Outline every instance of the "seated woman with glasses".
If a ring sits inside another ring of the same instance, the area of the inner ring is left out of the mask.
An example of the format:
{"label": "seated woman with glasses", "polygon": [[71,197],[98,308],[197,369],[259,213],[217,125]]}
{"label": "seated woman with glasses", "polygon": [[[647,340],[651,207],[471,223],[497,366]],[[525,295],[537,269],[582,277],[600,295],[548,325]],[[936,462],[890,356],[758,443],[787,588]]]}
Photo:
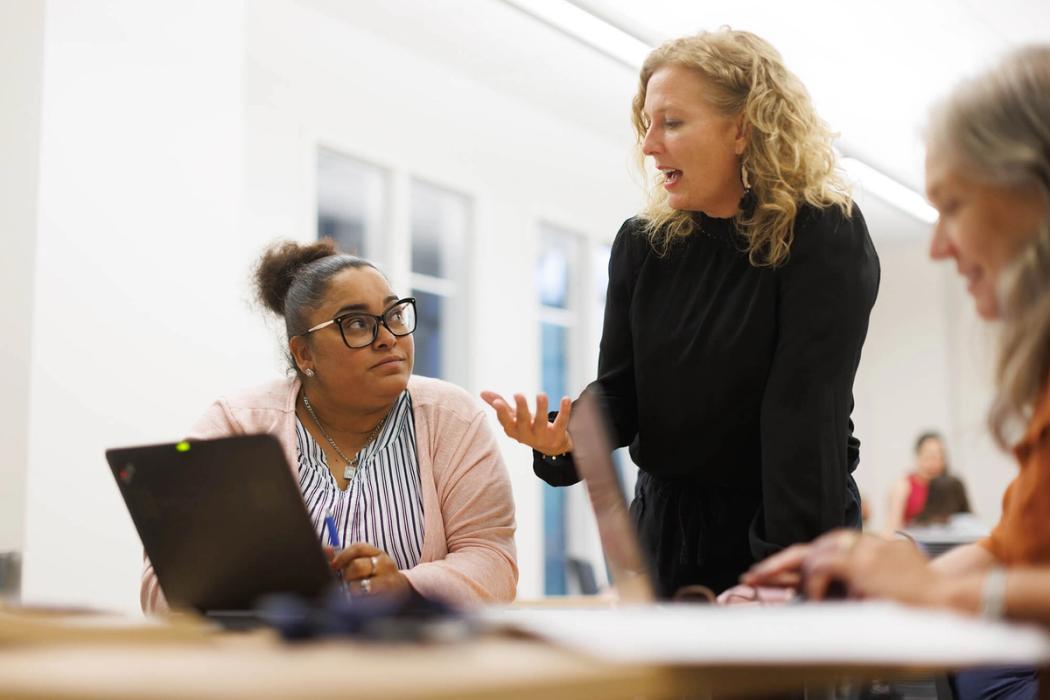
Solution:
{"label": "seated woman with glasses", "polygon": [[[252,433],[271,433],[282,443],[316,530],[327,544],[326,518],[334,519],[339,548],[332,553],[332,564],[349,584],[351,594],[415,593],[455,603],[506,602],[514,598],[517,578],[514,509],[508,474],[483,411],[468,393],[446,382],[412,375],[416,319],[414,298],[397,298],[383,274],[366,260],[338,253],[330,239],[308,245],[284,242],[265,250],[256,272],[257,291],[266,307],[284,317],[292,376],[216,401],[191,431],[191,440]],[[141,605],[147,613],[168,607],[148,560],[141,587]]]}

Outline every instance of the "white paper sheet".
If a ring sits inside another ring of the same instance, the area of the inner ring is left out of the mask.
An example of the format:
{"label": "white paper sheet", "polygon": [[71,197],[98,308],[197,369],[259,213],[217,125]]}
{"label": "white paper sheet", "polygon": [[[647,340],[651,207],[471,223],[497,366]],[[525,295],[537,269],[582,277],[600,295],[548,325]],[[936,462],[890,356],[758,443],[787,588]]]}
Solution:
{"label": "white paper sheet", "polygon": [[625,607],[608,609],[498,608],[485,611],[484,618],[492,623],[506,625],[597,657],[610,660],[694,665],[818,665],[869,666],[892,665],[951,667],[1010,664],[1046,664],[1050,659],[1050,636],[1040,628],[989,621],[943,612],[916,609],[883,602],[846,602],[773,606],[742,606],[668,605]]}

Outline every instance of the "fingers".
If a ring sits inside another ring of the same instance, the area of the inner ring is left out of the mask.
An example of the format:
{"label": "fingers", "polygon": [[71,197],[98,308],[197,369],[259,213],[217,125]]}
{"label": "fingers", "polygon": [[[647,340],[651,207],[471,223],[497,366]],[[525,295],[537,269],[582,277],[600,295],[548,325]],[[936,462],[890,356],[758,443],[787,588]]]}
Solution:
{"label": "fingers", "polygon": [[370,596],[404,596],[410,590],[407,580],[401,572],[395,570],[388,573],[369,578],[348,582],[348,589],[351,597]]}
{"label": "fingers", "polygon": [[488,391],[481,392],[482,399],[495,410],[502,423],[504,422],[504,418],[508,417],[512,412],[506,400],[500,395],[495,392]]}
{"label": "fingers", "polygon": [[798,588],[802,577],[799,571],[784,571],[766,576],[748,585],[784,589],[794,589]]}
{"label": "fingers", "polygon": [[741,584],[725,590],[717,596],[716,601],[720,605],[728,605],[753,604],[757,603],[755,589],[748,585]]}
{"label": "fingers", "polygon": [[342,570],[342,577],[344,581],[351,582],[372,577],[372,568],[371,559],[366,557],[352,559]]}
{"label": "fingers", "polygon": [[514,424],[520,440],[531,434],[531,429],[532,415],[529,409],[525,396],[522,394],[514,394],[515,406],[515,420]]}
{"label": "fingers", "polygon": [[377,554],[357,557],[346,562],[340,567],[333,566],[333,568],[341,568],[341,575],[343,580],[349,582],[360,581],[366,579],[377,579],[398,572],[396,564],[388,555],[379,549]]}
{"label": "fingers", "polygon": [[548,396],[544,393],[539,393],[536,399],[536,412],[531,425],[531,429],[535,435],[541,434],[548,424]]}
{"label": "fingers", "polygon": [[549,399],[545,393],[537,394],[535,415],[530,409],[526,397],[522,394],[513,394],[513,406],[507,403],[498,393],[484,390],[480,395],[495,411],[498,419],[506,434],[521,443],[547,454],[563,452],[571,450],[572,443],[567,431],[571,410],[571,400],[567,397],[561,398],[558,416],[552,424],[548,419]]}
{"label": "fingers", "polygon": [[562,397],[559,407],[559,411],[552,425],[553,428],[557,430],[567,430],[571,413],[572,403],[570,397]]}
{"label": "fingers", "polygon": [[[741,577],[742,583],[753,586],[762,585],[797,585],[799,575],[803,562],[813,546],[806,544],[796,544],[760,562],[754,566]],[[789,583],[793,578],[795,583]]]}
{"label": "fingers", "polygon": [[795,588],[772,587],[768,586],[754,587],[744,584],[740,584],[724,591],[718,596],[716,603],[723,605],[778,605],[787,603],[795,598]]}
{"label": "fingers", "polygon": [[813,600],[847,598],[854,592],[850,583],[854,572],[854,564],[857,547],[864,544],[862,537],[857,531],[843,529],[831,532],[819,539],[802,565],[802,581],[801,586],[806,597]]}
{"label": "fingers", "polygon": [[345,569],[354,559],[363,558],[367,561],[369,557],[380,555],[386,556],[383,551],[367,543],[360,542],[352,544],[346,548],[335,554],[331,561],[333,569]]}
{"label": "fingers", "polygon": [[848,574],[848,554],[840,551],[827,551],[814,554],[806,563],[802,585],[805,597],[810,600],[822,600],[828,598],[845,598],[848,591],[845,584]]}
{"label": "fingers", "polygon": [[507,435],[517,440],[517,435],[515,429],[515,417],[514,412],[506,401],[498,393],[486,391],[481,394],[483,399],[496,411],[497,418]]}
{"label": "fingers", "polygon": [[796,590],[792,587],[772,587],[764,586],[756,589],[756,596],[761,603],[768,605],[777,605],[789,603],[795,599],[796,595]]}
{"label": "fingers", "polygon": [[571,439],[568,435],[568,428],[571,412],[572,403],[570,397],[562,397],[559,408],[559,412],[554,421],[550,426],[553,436],[552,440],[555,444],[559,444],[563,442],[567,442],[571,451]]}

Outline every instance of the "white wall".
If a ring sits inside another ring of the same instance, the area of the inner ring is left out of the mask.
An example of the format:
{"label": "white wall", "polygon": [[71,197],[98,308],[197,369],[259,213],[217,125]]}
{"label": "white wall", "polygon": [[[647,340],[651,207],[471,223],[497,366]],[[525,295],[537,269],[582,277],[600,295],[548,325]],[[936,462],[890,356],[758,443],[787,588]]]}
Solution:
{"label": "white wall", "polygon": [[136,535],[102,455],[107,446],[178,439],[221,387],[246,383],[271,370],[267,341],[246,319],[243,280],[247,261],[239,228],[241,196],[243,9],[238,2],[143,3],[138,0],[51,0],[47,2],[39,204],[30,379],[28,482],[24,596],[27,600],[84,603],[132,610],[136,608],[141,553]]}
{"label": "white wall", "polygon": [[[39,158],[22,139],[0,167],[5,178],[13,162],[28,203],[39,170],[34,253],[32,206],[3,212],[0,226],[20,233],[7,283],[26,304],[10,311],[12,327],[33,325],[26,344],[14,347],[30,371],[4,373],[16,400],[4,409],[17,452],[19,420],[26,421],[28,475],[25,598],[136,610],[140,546],[101,454],[107,446],[177,439],[214,397],[282,372],[277,330],[251,302],[247,270],[265,244],[276,237],[313,238],[315,230],[314,157],[320,144],[383,166],[393,174],[392,239],[405,239],[404,201],[410,177],[419,177],[471,196],[474,208],[467,388],[533,392],[538,388],[538,346],[533,268],[539,220],[606,242],[641,200],[630,173],[628,145],[563,117],[556,102],[547,108],[477,80],[376,33],[294,0],[152,3],[135,0],[49,0],[46,6]],[[873,204],[864,208],[883,259],[884,279],[857,385],[857,425],[864,447],[860,485],[878,506],[890,482],[908,466],[911,437],[927,425],[946,428],[955,466],[968,478],[982,516],[993,522],[1009,466],[982,443],[980,417],[988,392],[971,340],[978,326],[952,274],[925,261],[925,233]],[[542,591],[540,482],[532,475],[528,450],[503,440],[518,510],[521,595],[536,596]],[[39,42],[39,17],[21,15],[17,25],[0,15],[0,40],[17,35]],[[3,62],[2,83],[23,81],[26,104],[33,102],[34,69]],[[395,285],[406,286],[407,262],[403,246],[392,258]],[[26,134],[32,131],[32,116],[22,118]],[[21,412],[18,391],[30,406]]]}
{"label": "white wall", "polygon": [[946,338],[945,294],[948,268],[935,266],[925,254],[926,242],[923,238],[884,236],[876,243],[883,271],[878,298],[872,316],[854,391],[856,402],[854,417],[857,435],[861,441],[861,464],[855,476],[871,512],[872,525],[879,526],[884,521],[889,492],[895,480],[910,470],[912,463],[912,442],[919,432],[929,429],[947,431],[950,415],[947,394],[950,379],[946,364],[948,353]]}
{"label": "white wall", "polygon": [[999,520],[1003,492],[1019,471],[1016,460],[996,447],[987,428],[987,411],[994,394],[994,361],[997,348],[994,326],[981,320],[974,311],[972,299],[954,269],[954,264],[949,264],[952,269],[949,290],[950,302],[947,309],[947,352],[946,365],[952,381],[948,388],[948,401],[951,413],[950,421],[949,444],[952,469],[965,479],[974,511],[991,527]]}
{"label": "white wall", "polygon": [[0,481],[4,486],[0,493],[0,552],[22,550],[24,529],[28,411],[33,279],[36,243],[37,203],[44,18],[44,5],[13,0],[0,0],[0,155],[0,233],[5,253],[0,257],[0,298],[6,300],[0,306],[0,328],[4,329],[4,341],[0,345],[0,384],[4,398],[0,411],[0,442],[5,448],[0,462]]}
{"label": "white wall", "polygon": [[1013,460],[991,446],[983,420],[991,398],[992,328],[979,320],[952,263],[937,263],[928,258],[929,228],[870,200],[863,206],[882,262],[882,281],[855,386],[855,423],[861,443],[861,465],[855,476],[871,511],[870,527],[882,529],[892,484],[912,469],[914,440],[919,433],[933,428],[946,436],[951,470],[965,481],[975,513],[990,527],[999,519],[1001,494],[1017,470]]}

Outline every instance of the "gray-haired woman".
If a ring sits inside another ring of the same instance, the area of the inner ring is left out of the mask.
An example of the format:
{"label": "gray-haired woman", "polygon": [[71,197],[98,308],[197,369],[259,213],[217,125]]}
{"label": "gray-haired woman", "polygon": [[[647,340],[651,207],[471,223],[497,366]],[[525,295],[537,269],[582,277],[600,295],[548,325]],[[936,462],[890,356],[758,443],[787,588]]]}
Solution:
{"label": "gray-haired woman", "polygon": [[[1050,44],[1013,52],[994,69],[958,87],[931,117],[926,168],[928,197],[941,214],[931,241],[930,255],[936,260],[954,260],[982,318],[1002,320],[1002,337],[997,372],[997,394],[990,412],[990,428],[1000,447],[1016,454],[1021,471],[1004,495],[1002,518],[989,537],[929,562],[909,543],[862,536],[848,530],[832,533],[810,545],[795,546],[767,560],[745,575],[745,583],[798,585],[803,572],[808,596],[821,599],[833,581],[843,582],[853,598],[882,597],[919,605],[1050,624],[1050,263]],[[958,697],[1035,697],[1038,682],[1032,668],[1006,673],[965,673],[957,678]]]}

